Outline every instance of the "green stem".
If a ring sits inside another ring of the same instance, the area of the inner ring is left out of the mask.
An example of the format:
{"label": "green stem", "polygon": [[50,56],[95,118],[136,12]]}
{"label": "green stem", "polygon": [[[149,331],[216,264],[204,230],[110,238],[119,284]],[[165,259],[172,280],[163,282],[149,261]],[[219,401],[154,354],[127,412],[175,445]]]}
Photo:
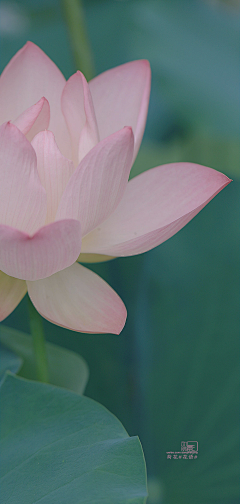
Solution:
{"label": "green stem", "polygon": [[43,327],[42,319],[41,317],[31,302],[30,298],[28,298],[29,317],[29,321],[31,333],[33,337],[33,343],[38,381],[47,383],[49,382],[48,365],[46,344]]}
{"label": "green stem", "polygon": [[83,9],[82,0],[62,0],[63,11],[68,28],[75,61],[77,69],[81,70],[85,76],[88,81],[93,78],[95,74],[94,69],[93,57],[87,33]]}

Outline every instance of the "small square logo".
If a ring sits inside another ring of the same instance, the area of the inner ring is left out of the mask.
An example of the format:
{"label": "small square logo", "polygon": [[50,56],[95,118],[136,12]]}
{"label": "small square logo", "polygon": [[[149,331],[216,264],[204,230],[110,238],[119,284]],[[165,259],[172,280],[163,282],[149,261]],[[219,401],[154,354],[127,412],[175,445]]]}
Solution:
{"label": "small square logo", "polygon": [[180,451],[170,452],[166,452],[167,456],[167,459],[196,459],[198,456],[198,442],[196,441],[182,441],[181,444],[181,453]]}
{"label": "small square logo", "polygon": [[198,442],[196,441],[182,441],[181,444],[181,451],[186,452],[197,453],[198,451]]}

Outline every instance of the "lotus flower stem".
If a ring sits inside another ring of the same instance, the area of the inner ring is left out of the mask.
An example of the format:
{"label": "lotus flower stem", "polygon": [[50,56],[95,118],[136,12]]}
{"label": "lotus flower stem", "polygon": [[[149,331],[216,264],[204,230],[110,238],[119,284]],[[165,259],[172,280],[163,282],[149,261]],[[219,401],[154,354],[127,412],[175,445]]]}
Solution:
{"label": "lotus flower stem", "polygon": [[46,344],[43,327],[42,319],[32,303],[28,296],[29,317],[29,321],[31,333],[33,337],[33,344],[35,356],[36,366],[36,371],[38,381],[48,383],[49,381],[47,354]]}
{"label": "lotus flower stem", "polygon": [[76,66],[85,76],[87,80],[91,79],[95,76],[93,60],[93,57],[87,33],[83,8],[81,0],[62,0],[62,4],[68,28]]}

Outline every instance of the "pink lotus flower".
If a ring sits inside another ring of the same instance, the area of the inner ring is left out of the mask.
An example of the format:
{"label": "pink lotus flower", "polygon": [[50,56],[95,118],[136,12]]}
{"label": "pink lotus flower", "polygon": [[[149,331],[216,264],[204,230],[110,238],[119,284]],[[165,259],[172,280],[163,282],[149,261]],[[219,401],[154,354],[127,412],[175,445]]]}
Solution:
{"label": "pink lotus flower", "polygon": [[88,83],[79,71],[66,82],[58,68],[37,46],[28,42],[13,58],[2,73],[0,86],[0,188],[0,321],[9,316],[27,292],[39,313],[53,323],[76,331],[120,333],[125,323],[127,310],[118,295],[98,276],[77,262],[138,254],[151,249],[171,237],[193,218],[230,181],[226,176],[212,169],[189,163],[174,163],[151,169],[128,182],[131,167],[139,149],[146,121],[150,89],[150,69],[147,61],[134,61],[105,72]]}

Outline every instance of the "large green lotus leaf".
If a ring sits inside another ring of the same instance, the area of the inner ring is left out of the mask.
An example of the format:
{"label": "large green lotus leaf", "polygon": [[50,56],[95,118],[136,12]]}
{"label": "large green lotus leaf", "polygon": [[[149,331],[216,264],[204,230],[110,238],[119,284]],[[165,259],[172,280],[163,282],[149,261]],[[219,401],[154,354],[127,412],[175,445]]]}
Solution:
{"label": "large green lotus leaf", "polygon": [[14,373],[18,372],[22,364],[22,359],[6,348],[2,345],[0,343],[0,381],[1,381],[6,371],[10,371]]}
{"label": "large green lotus leaf", "polygon": [[1,419],[1,451],[2,457],[0,486],[1,484],[1,501],[5,504],[68,504],[141,504],[146,502],[146,476],[144,458],[138,437],[130,438],[120,422],[101,405],[90,399],[57,387],[27,380],[8,374],[1,388],[1,401],[3,405]]}
{"label": "large green lotus leaf", "polygon": [[[80,394],[84,392],[88,380],[89,374],[88,367],[84,359],[77,354],[73,352],[54,344],[46,343],[49,367],[49,380],[51,384],[66,388]],[[0,341],[7,347],[23,359],[23,365],[20,370],[19,375],[28,379],[37,380],[35,361],[33,350],[33,346],[32,337],[29,335],[14,329],[1,325],[0,328]]]}

